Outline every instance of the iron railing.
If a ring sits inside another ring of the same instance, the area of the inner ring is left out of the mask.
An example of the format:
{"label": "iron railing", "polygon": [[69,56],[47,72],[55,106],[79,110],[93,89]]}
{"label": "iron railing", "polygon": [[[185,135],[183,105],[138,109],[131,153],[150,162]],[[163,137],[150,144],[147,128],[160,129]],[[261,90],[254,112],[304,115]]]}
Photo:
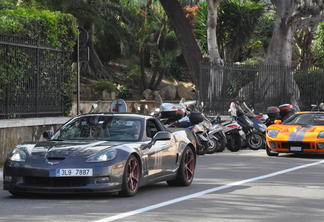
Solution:
{"label": "iron railing", "polygon": [[254,66],[238,64],[232,64],[218,65],[206,61],[201,62],[200,77],[200,101],[204,103],[204,108],[205,112],[214,113],[218,113],[228,115],[228,111],[231,102],[237,101],[241,102],[245,102],[259,112],[266,112],[267,107],[272,106],[276,106],[287,103],[291,103],[291,99],[294,98],[297,100],[299,106],[302,111],[310,110],[312,104],[324,102],[324,73],[323,69],[315,68],[301,68],[282,66]]}
{"label": "iron railing", "polygon": [[63,57],[63,51],[48,47],[45,41],[11,36],[0,35],[0,119],[35,117],[48,116],[64,116],[64,110],[63,97],[61,93],[62,81],[64,72],[62,59]]}

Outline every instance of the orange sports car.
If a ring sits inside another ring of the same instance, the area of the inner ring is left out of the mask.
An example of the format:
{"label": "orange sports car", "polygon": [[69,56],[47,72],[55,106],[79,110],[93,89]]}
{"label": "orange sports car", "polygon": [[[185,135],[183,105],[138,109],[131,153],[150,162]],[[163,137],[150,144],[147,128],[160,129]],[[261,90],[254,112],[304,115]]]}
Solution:
{"label": "orange sports car", "polygon": [[279,120],[275,120],[275,124],[268,126],[266,132],[266,136],[267,144],[266,151],[268,156],[277,156],[281,153],[324,153],[324,112],[318,112],[309,111],[305,112],[298,112],[293,115],[284,121]]}

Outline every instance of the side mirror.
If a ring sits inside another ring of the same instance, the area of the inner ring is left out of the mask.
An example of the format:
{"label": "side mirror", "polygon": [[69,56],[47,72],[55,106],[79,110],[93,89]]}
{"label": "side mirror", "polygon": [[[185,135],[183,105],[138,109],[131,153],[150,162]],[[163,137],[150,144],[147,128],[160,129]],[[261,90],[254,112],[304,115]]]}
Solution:
{"label": "side mirror", "polygon": [[153,144],[154,145],[156,141],[161,140],[169,140],[171,139],[171,135],[170,132],[160,131],[161,132],[157,132],[152,139],[150,143],[151,144]]}
{"label": "side mirror", "polygon": [[283,122],[280,120],[274,120],[274,123],[277,124],[281,124]]}
{"label": "side mirror", "polygon": [[47,140],[48,140],[52,137],[53,133],[53,132],[49,130],[44,132],[43,133],[43,138]]}

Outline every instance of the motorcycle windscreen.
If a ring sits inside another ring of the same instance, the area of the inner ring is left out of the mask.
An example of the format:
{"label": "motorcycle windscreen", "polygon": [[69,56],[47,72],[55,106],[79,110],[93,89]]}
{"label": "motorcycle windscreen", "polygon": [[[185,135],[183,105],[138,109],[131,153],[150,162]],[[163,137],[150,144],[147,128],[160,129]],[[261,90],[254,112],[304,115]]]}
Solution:
{"label": "motorcycle windscreen", "polygon": [[243,110],[245,115],[249,117],[250,118],[256,118],[256,116],[248,107],[244,101],[241,105],[241,107]]}
{"label": "motorcycle windscreen", "polygon": [[230,112],[232,116],[237,116],[237,110],[236,106],[234,102],[233,101],[230,105]]}

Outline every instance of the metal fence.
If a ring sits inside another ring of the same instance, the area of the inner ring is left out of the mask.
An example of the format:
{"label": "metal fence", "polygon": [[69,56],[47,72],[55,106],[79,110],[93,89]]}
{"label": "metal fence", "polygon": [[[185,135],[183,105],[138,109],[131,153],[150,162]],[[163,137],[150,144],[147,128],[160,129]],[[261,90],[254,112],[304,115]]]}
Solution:
{"label": "metal fence", "polygon": [[48,47],[45,41],[9,36],[0,35],[0,119],[21,118],[30,117],[53,116],[64,116],[64,110],[63,97],[61,92],[64,69],[63,68],[63,51]]}
{"label": "metal fence", "polygon": [[276,106],[287,103],[291,103],[291,98],[295,98],[299,106],[302,111],[310,110],[312,104],[324,102],[324,73],[323,69],[315,68],[296,68],[284,66],[254,66],[238,64],[226,64],[222,66],[204,61],[201,63],[200,78],[200,100],[204,103],[204,107],[205,112],[214,113],[218,113],[228,115],[228,110],[232,101],[245,102],[259,112],[266,112],[266,108],[270,106]]}

